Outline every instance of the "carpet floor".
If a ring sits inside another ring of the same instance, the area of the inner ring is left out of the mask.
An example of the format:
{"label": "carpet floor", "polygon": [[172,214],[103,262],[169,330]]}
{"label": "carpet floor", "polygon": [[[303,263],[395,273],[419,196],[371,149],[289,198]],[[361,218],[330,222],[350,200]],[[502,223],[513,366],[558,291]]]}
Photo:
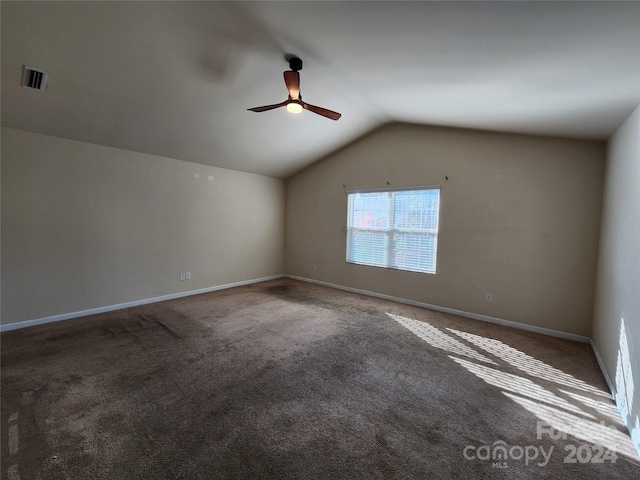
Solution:
{"label": "carpet floor", "polygon": [[369,479],[481,478],[556,479],[640,479],[640,462],[609,393],[590,346],[288,279],[282,279],[4,333],[1,338],[2,416],[2,478],[7,480],[56,479]]}

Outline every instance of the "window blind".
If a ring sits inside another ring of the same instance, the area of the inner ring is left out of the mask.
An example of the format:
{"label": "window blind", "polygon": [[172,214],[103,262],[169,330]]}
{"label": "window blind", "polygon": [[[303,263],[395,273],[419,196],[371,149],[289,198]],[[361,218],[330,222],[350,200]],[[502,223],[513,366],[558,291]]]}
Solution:
{"label": "window blind", "polygon": [[439,187],[424,187],[411,190],[406,189],[357,192],[348,192],[347,237],[347,262],[357,264],[435,274],[436,270],[440,193]]}

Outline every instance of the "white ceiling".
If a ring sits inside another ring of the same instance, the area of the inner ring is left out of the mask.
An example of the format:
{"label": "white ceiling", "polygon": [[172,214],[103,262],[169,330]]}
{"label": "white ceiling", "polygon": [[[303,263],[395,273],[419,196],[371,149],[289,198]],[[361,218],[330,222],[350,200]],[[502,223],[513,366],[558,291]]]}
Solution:
{"label": "white ceiling", "polygon": [[[398,121],[583,138],[607,139],[640,102],[640,2],[64,2],[2,2],[2,122],[4,126],[238,170],[284,178],[383,123]],[[281,73],[289,68],[284,56],[294,54],[304,59],[300,86],[306,102],[341,112],[344,116],[337,122],[306,112],[296,115],[282,109],[256,114],[246,108],[281,102],[288,97]],[[23,64],[50,72],[44,93],[20,87]]]}

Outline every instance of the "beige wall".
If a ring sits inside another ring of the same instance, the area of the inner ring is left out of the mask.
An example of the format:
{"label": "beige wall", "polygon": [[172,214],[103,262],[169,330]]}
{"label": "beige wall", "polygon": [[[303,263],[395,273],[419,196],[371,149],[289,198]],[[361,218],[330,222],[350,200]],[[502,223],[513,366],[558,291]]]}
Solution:
{"label": "beige wall", "polygon": [[617,402],[626,417],[636,449],[640,452],[640,335],[640,106],[609,140],[608,148],[599,255],[598,260],[598,279],[594,312],[593,341],[614,387]]}
{"label": "beige wall", "polygon": [[[591,334],[595,273],[605,154],[604,143],[398,124],[385,127],[295,175],[287,181],[286,268],[288,274],[444,307],[584,336]],[[418,274],[345,263],[346,190],[385,187],[387,181],[392,186],[441,185],[441,214],[436,275]],[[493,303],[484,303],[485,292],[493,293]]]}
{"label": "beige wall", "polygon": [[[282,180],[21,131],[2,128],[2,323],[6,324],[107,306],[236,282],[240,282],[284,273],[284,214],[285,186]],[[192,280],[179,281],[179,272],[191,272]]]}

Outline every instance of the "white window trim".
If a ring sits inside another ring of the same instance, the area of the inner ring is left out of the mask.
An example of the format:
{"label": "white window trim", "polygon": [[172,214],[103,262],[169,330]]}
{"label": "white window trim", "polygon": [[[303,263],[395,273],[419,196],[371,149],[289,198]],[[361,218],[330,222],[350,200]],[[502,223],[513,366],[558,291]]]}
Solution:
{"label": "white window trim", "polygon": [[[385,268],[415,273],[436,274],[437,266],[437,246],[439,238],[439,218],[438,220],[438,229],[416,229],[395,227],[377,227],[373,226],[364,228],[350,226],[351,218],[351,213],[349,207],[349,203],[347,200],[347,229],[346,262],[355,265],[369,266],[381,268]],[[351,235],[355,231],[362,231],[387,233],[389,238],[393,238],[393,232],[402,233],[431,234],[436,236],[436,245],[434,255],[434,270],[427,272],[407,269],[392,265],[392,261],[390,249],[392,248],[392,242],[388,242],[385,257],[385,264],[381,265],[370,263],[355,262],[349,259],[350,248],[349,243]],[[347,198],[349,200],[349,195],[361,193],[378,193],[407,191],[438,190],[440,197],[441,185],[421,185],[417,186],[393,187],[368,189],[346,190]],[[389,222],[390,226],[394,224],[392,215]]]}

